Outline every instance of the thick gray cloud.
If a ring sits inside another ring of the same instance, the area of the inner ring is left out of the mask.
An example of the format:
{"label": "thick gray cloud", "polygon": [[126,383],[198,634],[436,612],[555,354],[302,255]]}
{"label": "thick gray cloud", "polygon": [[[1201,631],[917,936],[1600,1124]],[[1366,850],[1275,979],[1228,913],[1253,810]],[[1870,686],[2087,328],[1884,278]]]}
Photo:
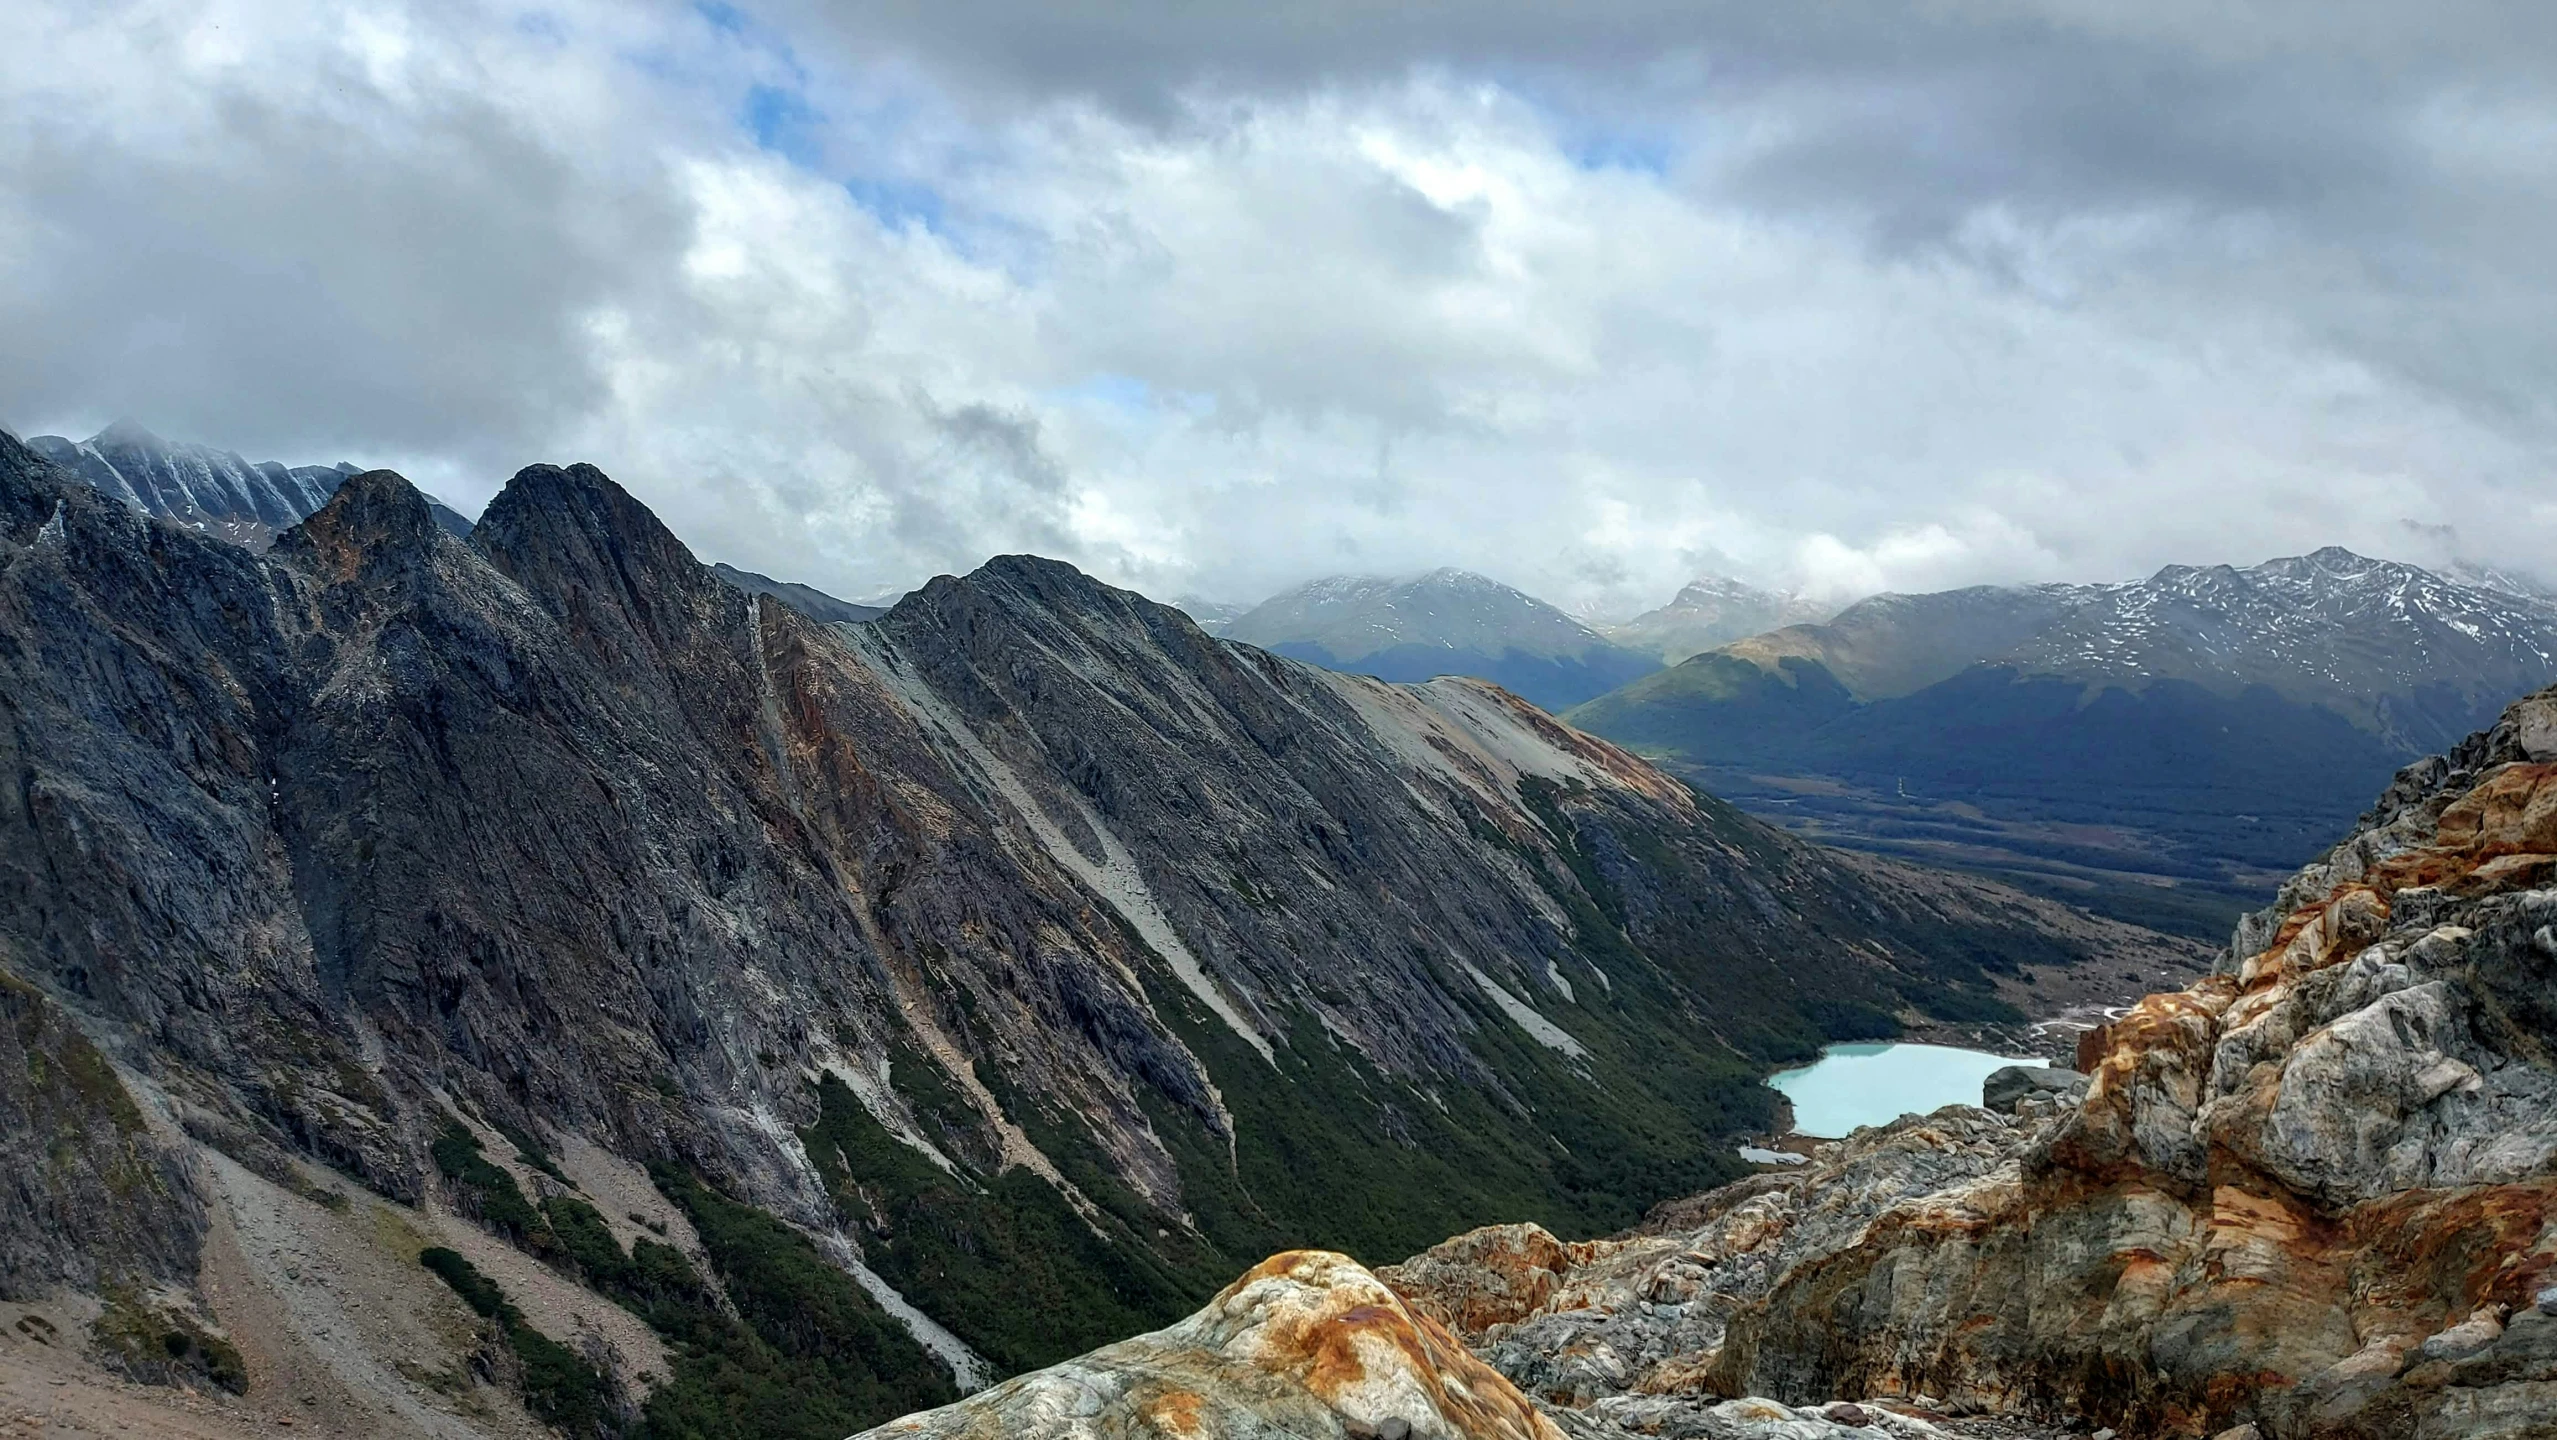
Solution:
{"label": "thick gray cloud", "polygon": [[139,0],[13,7],[0,38],[0,424],[71,429],[113,416],[279,458],[390,462],[467,501],[532,459],[595,459],[642,493],[706,554],[860,595],[1012,549],[1057,553],[1144,589],[1246,598],[1316,571],[1470,565],[1593,609],[1653,604],[1702,567],[1829,590],[2131,574],[2170,560],[2250,559],[2331,541],[2528,565],[2557,542],[2557,289],[2540,254],[2557,220],[2557,12],[2538,5],[1911,0],[1907,3],[1036,5],[1013,0],[718,5]]}
{"label": "thick gray cloud", "polygon": [[369,69],[354,48],[296,46],[274,59],[305,68],[287,77],[256,61],[188,73],[187,49],[204,39],[174,17],[139,7],[120,17],[122,74],[42,73],[67,58],[33,35],[9,63],[11,143],[0,154],[7,284],[0,287],[0,391],[18,421],[145,412],[165,434],[214,436],[258,452],[318,446],[328,453],[453,453],[492,461],[542,443],[558,419],[604,399],[584,352],[582,312],[679,257],[688,220],[650,177],[588,166],[467,85],[416,90]]}

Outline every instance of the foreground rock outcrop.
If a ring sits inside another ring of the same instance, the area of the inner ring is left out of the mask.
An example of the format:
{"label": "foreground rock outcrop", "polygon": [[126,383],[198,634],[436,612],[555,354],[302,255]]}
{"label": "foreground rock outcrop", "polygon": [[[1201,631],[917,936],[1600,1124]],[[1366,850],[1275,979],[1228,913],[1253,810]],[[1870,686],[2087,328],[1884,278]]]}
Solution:
{"label": "foreground rock outcrop", "polygon": [[947,1407],[906,1417],[866,1433],[862,1440],[1425,1440],[1624,1440],[1663,1433],[1691,1440],[1843,1440],[1946,1435],[1925,1419],[1884,1408],[1840,1404],[1798,1408],[1759,1398],[1669,1410],[1636,1402],[1599,1414],[1549,1411],[1473,1355],[1437,1320],[1344,1255],[1299,1250],[1274,1256],[1238,1279],[1196,1314],[1173,1326],[1013,1380]]}
{"label": "foreground rock outcrop", "polygon": [[1476,1359],[1445,1329],[1406,1306],[1396,1294],[1345,1255],[1298,1250],[1277,1255],[1253,1268],[1184,1322],[1010,1381],[942,1410],[911,1416],[868,1432],[871,1437],[921,1437],[926,1440],[1100,1440],[1104,1437],[1212,1437],[1320,1440],[1413,1435],[1451,1440],[1561,1440],[1560,1433],[1508,1381]]}
{"label": "foreground rock outcrop", "polygon": [[2084,1098],[2021,1096],[2012,1117],[1956,1106],[1825,1146],[1810,1165],[1660,1208],[1632,1233],[1569,1245],[1528,1226],[1474,1232],[1383,1273],[1422,1312],[1442,1318],[1528,1392],[1599,1413],[1631,1403],[1697,1408],[1722,1395],[1926,1397],[1952,1411],[2078,1417],[2136,1436],[2207,1436],[2248,1424],[2272,1440],[2486,1440],[2557,1435],[2557,697],[2557,694],[2532,695],[2452,753],[2406,769],[2353,835],[2285,885],[2276,905],[2242,924],[2222,972],[2182,992],[2152,996],[2081,1045]]}

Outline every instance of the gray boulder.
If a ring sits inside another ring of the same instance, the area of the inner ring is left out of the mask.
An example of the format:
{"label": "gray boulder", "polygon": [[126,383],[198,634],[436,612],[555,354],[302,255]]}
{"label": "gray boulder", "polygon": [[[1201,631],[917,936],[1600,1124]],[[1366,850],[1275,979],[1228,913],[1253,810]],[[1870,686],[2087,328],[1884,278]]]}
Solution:
{"label": "gray boulder", "polygon": [[1987,1076],[1983,1086],[1983,1108],[2012,1116],[2025,1098],[2035,1095],[2046,1095],[2073,1101],[2083,1096],[2089,1083],[2087,1076],[2076,1071],[2057,1067],[2017,1066],[2003,1067]]}

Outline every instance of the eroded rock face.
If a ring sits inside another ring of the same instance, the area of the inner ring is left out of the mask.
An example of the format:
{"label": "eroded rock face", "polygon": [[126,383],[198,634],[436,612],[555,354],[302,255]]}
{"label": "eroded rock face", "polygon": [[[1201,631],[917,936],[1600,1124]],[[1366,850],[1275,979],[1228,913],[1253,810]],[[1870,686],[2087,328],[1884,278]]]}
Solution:
{"label": "eroded rock face", "polygon": [[80,1290],[188,1284],[194,1277],[196,1245],[205,1225],[204,1206],[184,1165],[149,1132],[139,1110],[107,1061],[57,1006],[27,983],[0,972],[0,1300],[35,1299],[63,1285]]}
{"label": "eroded rock face", "polygon": [[2244,922],[2222,972],[2182,992],[2152,996],[2082,1046],[2083,1100],[2023,1099],[2013,1120],[1956,1106],[1826,1146],[1810,1165],[1662,1208],[1633,1235],[1579,1246],[1469,1235],[1385,1273],[1423,1306],[1466,1324],[1469,1342],[1528,1391],[1571,1406],[1623,1405],[1628,1397],[1919,1395],[1982,1411],[2089,1415],[2133,1435],[2204,1436],[2251,1424],[2267,1438],[2557,1435],[2557,1324],[2535,1304],[2557,1274],[2557,842],[2557,690],[2530,697],[2451,755],[2408,768],[2356,833],[2285,886],[2277,906]]}
{"label": "eroded rock face", "polygon": [[2013,1114],[2024,1099],[2036,1095],[2073,1100],[2082,1097],[2089,1083],[2087,1077],[2073,1070],[2036,1066],[2008,1066],[1993,1072],[1984,1080],[1982,1105],[1986,1108],[2006,1114]]}
{"label": "eroded rock face", "polygon": [[[1497,1227],[1460,1236],[1380,1274],[1418,1308],[1461,1324],[1469,1343],[1528,1392],[1559,1406],[1582,1407],[1623,1395],[1788,1394],[1775,1386],[1721,1388],[1709,1375],[1735,1322],[1801,1270],[1849,1248],[1879,1224],[1959,1229],[2014,1205],[2021,1188],[2019,1154],[2027,1138],[2057,1123],[2053,1102],[2027,1098],[2015,1118],[1961,1105],[1856,1133],[1794,1172],[1761,1176],[1658,1209],[1633,1232],[1607,1240],[1565,1245],[1535,1227]],[[1804,1373],[1792,1397],[1806,1403],[1819,1397],[1821,1375]],[[1915,1376],[1897,1394],[1939,1393]]]}

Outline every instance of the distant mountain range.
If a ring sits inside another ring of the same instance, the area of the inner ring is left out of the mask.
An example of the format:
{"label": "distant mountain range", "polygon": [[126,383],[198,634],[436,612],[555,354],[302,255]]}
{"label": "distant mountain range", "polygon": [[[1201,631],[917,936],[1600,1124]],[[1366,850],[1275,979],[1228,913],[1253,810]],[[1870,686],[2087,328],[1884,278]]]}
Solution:
{"label": "distant mountain range", "polygon": [[1234,621],[1251,611],[1254,607],[1248,604],[1212,600],[1194,594],[1177,597],[1168,603],[1185,613],[1207,633],[1222,636]]}
{"label": "distant mountain range", "polygon": [[2171,566],[2135,584],[1996,587],[1870,598],[1823,624],[1788,627],[1711,650],[1569,711],[1566,720],[1667,762],[1712,789],[1817,834],[2107,893],[2151,922],[2195,892],[2224,891],[2189,918],[2215,927],[2262,874],[2343,826],[2396,767],[2485,723],[2509,697],[2557,679],[2557,604],[2506,576],[2490,586],[2334,548],[2245,568]]}
{"label": "distant mountain range", "polygon": [[[351,464],[290,467],[274,461],[251,462],[234,453],[194,443],[166,441],[130,421],[119,421],[84,442],[57,436],[36,436],[25,442],[32,450],[141,511],[261,550],[281,532],[315,512],[359,468]],[[456,536],[467,536],[473,522],[431,495],[428,502],[438,524]]]}
{"label": "distant mountain range", "polygon": [[1407,682],[1452,674],[1490,680],[1545,708],[1556,710],[1605,693],[1661,667],[1656,656],[1618,644],[1553,605],[1471,571],[1442,568],[1411,579],[1340,575],[1308,583],[1269,599],[1225,625],[1222,635],[1333,669]]}
{"label": "distant mountain range", "polygon": [[1838,607],[1791,592],[1771,592],[1723,577],[1704,577],[1690,583],[1668,604],[1602,631],[1616,645],[1656,654],[1663,664],[1674,664],[1702,652],[1733,641],[1788,626],[1816,623],[1830,618]]}

